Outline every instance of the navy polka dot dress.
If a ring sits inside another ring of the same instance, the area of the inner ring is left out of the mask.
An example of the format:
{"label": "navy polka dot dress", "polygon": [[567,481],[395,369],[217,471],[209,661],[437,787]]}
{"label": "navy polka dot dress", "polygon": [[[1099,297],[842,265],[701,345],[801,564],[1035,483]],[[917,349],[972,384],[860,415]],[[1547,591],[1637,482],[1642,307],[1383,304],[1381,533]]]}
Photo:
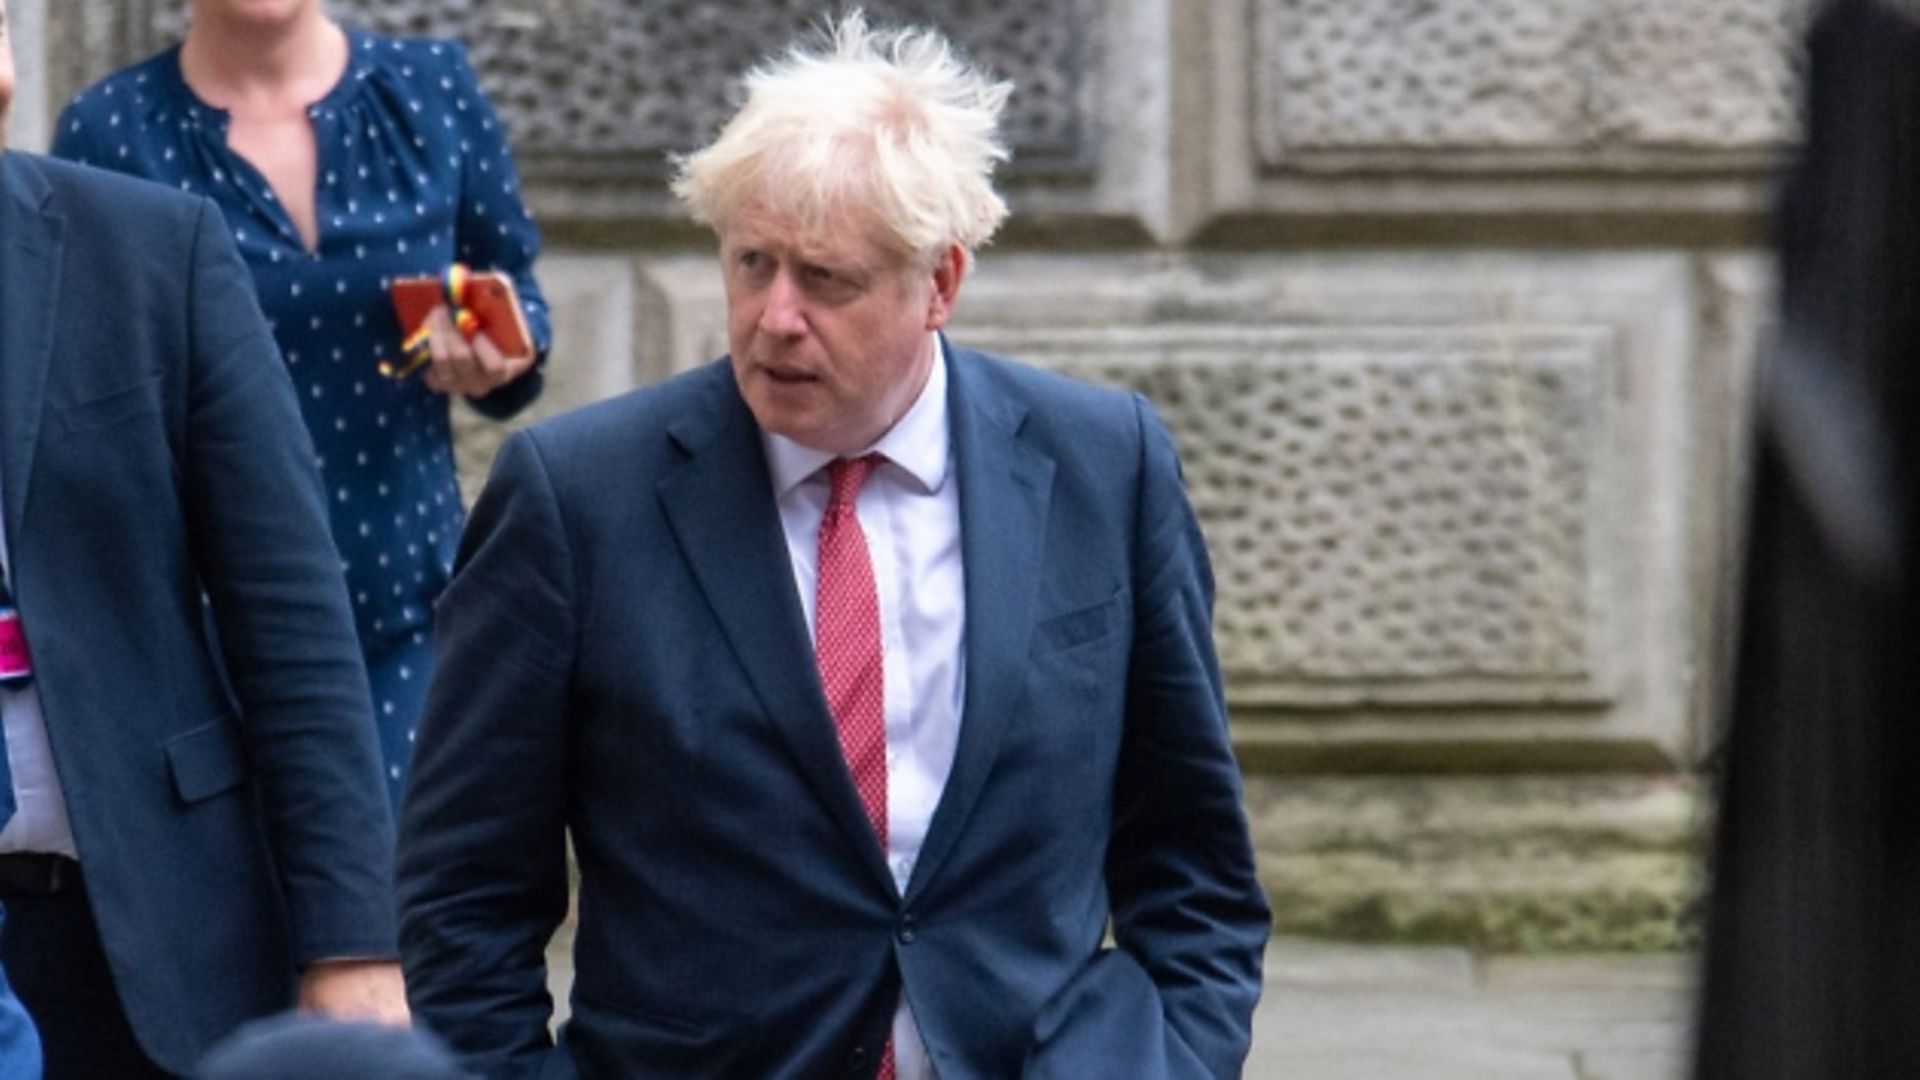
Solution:
{"label": "navy polka dot dress", "polygon": [[[379,361],[399,359],[400,333],[386,289],[394,277],[440,273],[452,260],[511,273],[542,356],[550,340],[547,308],[530,271],[539,246],[501,128],[459,45],[444,41],[388,39],[349,30],[350,61],[340,84],[308,110],[319,148],[316,187],[317,250],[309,252],[263,176],[227,146],[227,115],[199,100],[181,77],[178,46],[100,82],[72,100],[58,122],[54,152],[62,157],[159,181],[215,200],[232,228],[299,394],[327,489],[332,523],[367,664],[392,797],[398,801],[431,668],[430,610],[448,578],[462,519],[446,401],[415,378],[396,383],[377,374]],[[499,418],[517,412],[540,392],[539,367],[474,405]]]}

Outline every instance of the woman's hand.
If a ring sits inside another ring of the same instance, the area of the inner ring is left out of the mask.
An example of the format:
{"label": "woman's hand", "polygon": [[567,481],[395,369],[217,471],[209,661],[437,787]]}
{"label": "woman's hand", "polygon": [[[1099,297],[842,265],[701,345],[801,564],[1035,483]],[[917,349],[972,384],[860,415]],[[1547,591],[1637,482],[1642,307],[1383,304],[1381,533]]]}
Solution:
{"label": "woman's hand", "polygon": [[431,361],[421,374],[424,384],[435,392],[479,398],[517,378],[533,365],[534,357],[505,357],[484,333],[477,334],[471,342],[463,338],[454,325],[448,307],[443,304],[435,308],[428,316]]}

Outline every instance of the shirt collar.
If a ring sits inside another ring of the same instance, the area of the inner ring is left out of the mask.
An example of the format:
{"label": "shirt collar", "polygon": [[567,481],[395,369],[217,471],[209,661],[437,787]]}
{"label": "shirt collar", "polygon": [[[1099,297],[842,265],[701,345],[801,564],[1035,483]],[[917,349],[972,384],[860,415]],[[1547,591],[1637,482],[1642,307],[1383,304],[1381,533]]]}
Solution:
{"label": "shirt collar", "polygon": [[[851,457],[876,452],[911,476],[926,495],[941,490],[949,470],[949,430],[946,359],[943,340],[936,334],[931,369],[925,385],[911,407],[876,443]],[[760,435],[772,478],[776,500],[784,497],[791,491],[840,455],[807,447],[785,437],[763,430]]]}

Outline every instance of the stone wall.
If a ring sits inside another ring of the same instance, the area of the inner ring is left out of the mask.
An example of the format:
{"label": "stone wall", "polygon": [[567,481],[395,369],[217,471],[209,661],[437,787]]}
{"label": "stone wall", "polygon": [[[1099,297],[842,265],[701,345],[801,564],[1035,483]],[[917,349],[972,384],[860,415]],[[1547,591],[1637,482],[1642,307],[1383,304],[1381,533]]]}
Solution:
{"label": "stone wall", "polygon": [[[934,22],[1017,87],[1007,121],[1015,157],[1004,178],[1016,217],[965,288],[956,339],[1148,393],[1173,426],[1218,567],[1220,647],[1267,880],[1283,927],[1311,933],[1466,940],[1503,947],[1663,947],[1688,940],[1701,786],[1695,779],[1720,697],[1727,581],[1736,544],[1748,384],[1769,283],[1761,241],[1770,174],[1794,136],[1794,51],[1804,0],[871,0],[871,17]],[[729,76],[841,4],[584,0],[333,0],[337,15],[385,30],[463,38],[505,118],[551,247],[541,269],[559,321],[546,414],[680,371],[724,350],[722,300],[709,246],[666,195],[667,156],[704,141],[730,108]],[[44,91],[28,88],[26,132],[44,133],[46,103],[180,31],[179,0],[15,0],[16,25],[44,12]],[[466,417],[461,446],[476,484],[500,431]]]}

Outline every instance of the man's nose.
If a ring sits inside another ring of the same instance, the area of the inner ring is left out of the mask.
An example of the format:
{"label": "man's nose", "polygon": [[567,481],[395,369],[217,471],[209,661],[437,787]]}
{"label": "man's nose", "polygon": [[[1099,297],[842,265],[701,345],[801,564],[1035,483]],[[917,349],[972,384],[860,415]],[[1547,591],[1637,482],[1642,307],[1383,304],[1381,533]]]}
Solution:
{"label": "man's nose", "polygon": [[803,297],[791,275],[783,269],[774,275],[766,292],[760,319],[760,330],[771,335],[796,336],[806,333],[807,325],[802,306]]}

